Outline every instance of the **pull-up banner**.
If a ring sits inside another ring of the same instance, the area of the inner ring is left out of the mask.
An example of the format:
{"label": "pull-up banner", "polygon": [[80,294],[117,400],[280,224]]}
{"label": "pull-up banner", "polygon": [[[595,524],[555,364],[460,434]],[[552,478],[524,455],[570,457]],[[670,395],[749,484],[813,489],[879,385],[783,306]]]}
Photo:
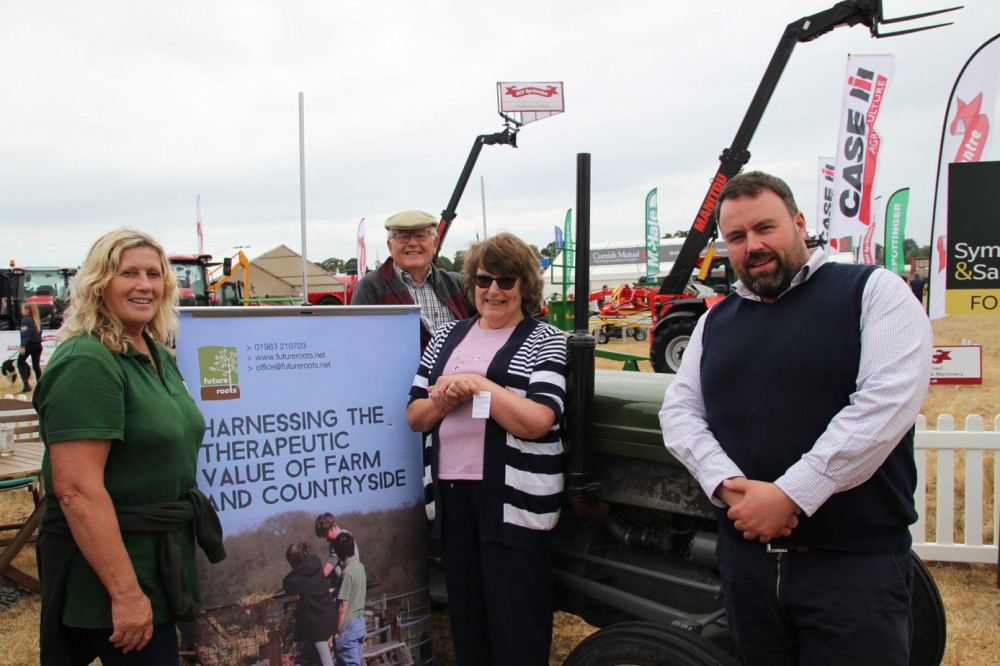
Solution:
{"label": "pull-up banner", "polygon": [[293,542],[308,543],[322,562],[327,560],[329,543],[316,533],[316,517],[331,512],[340,528],[354,535],[367,574],[369,602],[377,599],[374,622],[408,627],[408,636],[382,634],[407,644],[415,663],[423,664],[430,651],[430,619],[426,572],[426,519],[424,510],[420,437],[406,426],[406,397],[419,361],[419,309],[415,307],[339,307],[183,308],[177,348],[178,366],[207,423],[198,459],[197,484],[219,513],[225,534],[226,560],[216,565],[199,562],[205,613],[196,626],[195,643],[203,663],[296,663],[292,627],[297,618],[296,601],[282,593],[283,579],[291,570],[284,553]]}

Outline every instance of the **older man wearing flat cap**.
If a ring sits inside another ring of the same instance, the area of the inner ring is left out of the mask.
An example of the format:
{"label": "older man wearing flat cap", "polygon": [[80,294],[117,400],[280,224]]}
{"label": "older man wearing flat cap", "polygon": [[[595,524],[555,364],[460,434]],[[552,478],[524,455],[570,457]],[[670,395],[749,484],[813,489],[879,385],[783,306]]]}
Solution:
{"label": "older man wearing flat cap", "polygon": [[351,302],[355,305],[383,305],[416,304],[421,305],[421,354],[435,329],[443,324],[470,317],[476,311],[467,299],[465,286],[461,274],[438,269],[432,262],[438,243],[436,232],[437,219],[429,213],[416,210],[407,210],[389,217],[385,224],[388,234],[387,244],[391,257],[376,270],[365,274],[357,284]]}

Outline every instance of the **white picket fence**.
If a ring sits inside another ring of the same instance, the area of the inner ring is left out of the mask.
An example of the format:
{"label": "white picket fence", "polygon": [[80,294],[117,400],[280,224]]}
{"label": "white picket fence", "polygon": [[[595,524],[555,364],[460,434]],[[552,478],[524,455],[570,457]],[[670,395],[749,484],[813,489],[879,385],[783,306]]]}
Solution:
{"label": "white picket fence", "polygon": [[[924,560],[985,563],[998,563],[998,535],[997,514],[1000,497],[1000,432],[1000,415],[994,417],[993,432],[984,432],[983,419],[980,415],[971,415],[966,418],[964,431],[956,431],[954,416],[940,415],[937,422],[937,430],[927,431],[925,417],[921,415],[916,423],[915,452],[918,478],[915,498],[919,519],[911,528],[914,550]],[[955,451],[965,451],[964,492],[964,542],[956,543],[954,538],[955,516]],[[936,450],[936,518],[935,541],[926,541],[927,450]],[[993,544],[984,543],[983,532],[984,500],[993,499]],[[987,451],[993,451],[993,478],[984,480],[983,454]]]}

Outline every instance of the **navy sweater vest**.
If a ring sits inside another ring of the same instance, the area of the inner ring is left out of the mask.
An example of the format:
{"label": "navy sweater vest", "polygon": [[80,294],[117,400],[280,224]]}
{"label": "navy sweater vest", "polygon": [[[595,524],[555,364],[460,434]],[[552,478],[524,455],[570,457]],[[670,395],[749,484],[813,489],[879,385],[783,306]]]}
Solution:
{"label": "navy sweater vest", "polygon": [[[821,266],[808,280],[787,292],[774,303],[757,302],[733,294],[710,310],[704,329],[701,377],[708,426],[725,451],[750,480],[774,481],[811,449],[836,414],[848,404],[855,389],[861,354],[860,325],[862,294],[873,268],[830,263]],[[856,552],[900,552],[908,550],[912,541],[907,527],[917,519],[912,498],[916,480],[912,427],[874,475],[862,485],[833,495],[810,517],[804,515],[786,544]],[[741,539],[723,510],[717,511],[722,534]]]}

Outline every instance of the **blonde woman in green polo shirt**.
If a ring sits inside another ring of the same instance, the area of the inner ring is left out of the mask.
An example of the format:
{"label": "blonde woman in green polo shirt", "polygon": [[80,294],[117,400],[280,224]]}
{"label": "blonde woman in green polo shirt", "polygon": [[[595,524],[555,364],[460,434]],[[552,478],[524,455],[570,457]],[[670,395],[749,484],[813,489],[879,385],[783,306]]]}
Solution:
{"label": "blonde woman in green polo shirt", "polygon": [[45,452],[42,469],[47,501],[38,543],[42,595],[41,664],[88,664],[98,656],[104,664],[176,665],[179,661],[175,621],[194,619],[201,602],[194,564],[195,533],[211,562],[224,558],[218,519],[195,485],[196,455],[206,426],[167,348],[177,334],[177,282],[160,245],[147,234],[131,229],[118,229],[95,242],[77,276],[61,342],[37,384],[33,402],[38,411]]}

